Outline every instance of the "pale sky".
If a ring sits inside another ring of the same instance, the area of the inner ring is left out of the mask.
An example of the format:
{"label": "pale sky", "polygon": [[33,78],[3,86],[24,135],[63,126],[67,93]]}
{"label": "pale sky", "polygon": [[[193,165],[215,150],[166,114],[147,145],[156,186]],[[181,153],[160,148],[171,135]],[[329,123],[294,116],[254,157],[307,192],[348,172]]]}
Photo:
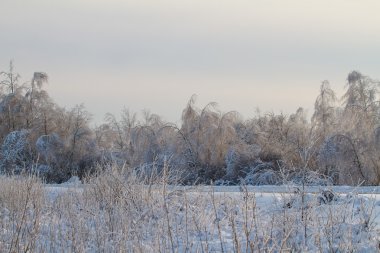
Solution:
{"label": "pale sky", "polygon": [[198,105],[202,106],[212,101],[217,102],[222,111],[236,110],[247,118],[253,117],[257,106],[264,112],[270,111],[292,113],[301,106],[308,110],[310,116],[321,82],[326,79],[330,81],[332,87],[341,95],[347,75],[351,70],[357,70],[376,79],[380,78],[380,1],[374,0],[277,0],[92,0],[0,0],[0,70],[7,70],[9,62],[13,58],[16,69],[25,81],[30,79],[34,71],[43,71],[48,73],[50,80],[46,88],[53,99],[60,105],[68,108],[81,103],[94,115],[94,122],[101,122],[106,112],[118,114],[124,106],[135,112],[147,109],[162,116],[166,120],[179,123],[182,110],[193,93],[198,95]]}

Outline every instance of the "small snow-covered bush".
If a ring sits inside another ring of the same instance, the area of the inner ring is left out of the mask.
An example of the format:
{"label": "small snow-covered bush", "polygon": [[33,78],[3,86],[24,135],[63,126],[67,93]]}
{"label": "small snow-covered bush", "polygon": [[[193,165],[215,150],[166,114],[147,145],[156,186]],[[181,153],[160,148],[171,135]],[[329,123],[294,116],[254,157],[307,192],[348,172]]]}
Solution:
{"label": "small snow-covered bush", "polygon": [[56,164],[59,162],[60,156],[62,153],[64,148],[64,144],[60,137],[55,133],[53,133],[49,135],[44,135],[39,137],[36,142],[36,148],[41,158],[48,164]]}
{"label": "small snow-covered bush", "polygon": [[265,169],[254,173],[248,173],[246,177],[242,180],[241,181],[242,183],[250,185],[274,185],[279,184],[280,180],[278,173],[273,170],[269,169]]}
{"label": "small snow-covered bush", "polygon": [[244,177],[240,179],[240,183],[242,184],[253,185],[275,185],[281,183],[281,178],[279,172],[274,170],[272,164],[273,163],[264,163],[260,162],[255,164],[252,168],[250,167],[245,170],[249,170],[248,171]]}
{"label": "small snow-covered bush", "polygon": [[301,185],[303,184],[309,186],[322,186],[333,185],[333,181],[331,178],[319,173],[305,169],[304,170],[300,169],[302,170],[297,170],[293,172],[287,183],[292,183],[297,185]]}
{"label": "small snow-covered bush", "polygon": [[29,131],[25,130],[21,130],[19,131],[14,131],[9,133],[4,140],[1,149],[1,155],[2,159],[0,161],[0,166],[2,171],[6,173],[19,172],[24,169],[30,167],[33,163],[32,155],[32,151],[28,139],[29,135]]}

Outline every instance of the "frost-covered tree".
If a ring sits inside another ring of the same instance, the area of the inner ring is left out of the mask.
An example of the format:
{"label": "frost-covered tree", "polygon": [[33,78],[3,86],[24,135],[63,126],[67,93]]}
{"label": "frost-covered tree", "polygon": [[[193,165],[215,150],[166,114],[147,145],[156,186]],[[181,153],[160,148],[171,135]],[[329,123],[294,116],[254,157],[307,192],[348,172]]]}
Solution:
{"label": "frost-covered tree", "polygon": [[0,101],[0,119],[2,123],[0,126],[1,131],[0,132],[2,138],[7,135],[10,131],[14,131],[24,129],[22,128],[27,128],[25,119],[26,115],[27,107],[27,102],[22,94],[18,92],[14,93],[11,93],[3,97]]}
{"label": "frost-covered tree", "polygon": [[285,159],[288,155],[291,150],[287,143],[289,139],[290,127],[288,123],[288,117],[283,114],[275,115],[274,113],[270,113],[263,116],[261,116],[254,121],[256,125],[258,138],[257,137],[258,144],[261,148],[260,159],[265,162],[270,162],[277,163],[277,161]]}
{"label": "frost-covered tree", "polygon": [[336,96],[327,81],[323,81],[317,98],[314,105],[314,112],[310,121],[302,107],[290,115],[270,113],[264,114],[258,113],[252,118],[244,121],[237,112],[221,113],[213,102],[200,109],[195,104],[195,96],[192,96],[182,113],[182,122],[180,126],[163,121],[160,116],[146,111],[139,115],[130,112],[125,108],[118,117],[107,113],[104,123],[94,129],[90,127],[91,114],[81,105],[68,110],[56,105],[42,86],[49,80],[45,72],[35,72],[30,82],[21,85],[20,76],[15,72],[12,61],[8,71],[0,73],[0,139],[1,147],[0,164],[3,171],[19,171],[22,167],[29,168],[34,163],[39,168],[44,168],[46,178],[50,181],[60,182],[75,174],[85,175],[99,164],[103,166],[113,163],[130,167],[137,171],[165,168],[187,173],[183,180],[189,183],[199,182],[208,183],[220,179],[234,183],[243,182],[254,184],[271,183],[279,183],[282,179],[291,180],[300,175],[320,173],[335,179],[335,183],[352,184],[363,181],[367,184],[380,184],[380,159],[378,155],[380,151],[380,107],[378,101],[378,82],[356,71],[351,72],[347,79],[347,90],[343,97],[343,105],[336,108]]}
{"label": "frost-covered tree", "polygon": [[295,114],[290,115],[288,123],[290,125],[288,145],[293,147],[293,152],[288,153],[290,157],[294,157],[290,161],[290,163],[302,170],[306,169],[311,170],[315,167],[316,152],[318,139],[319,137],[313,132],[309,123],[307,119],[306,113],[303,108],[299,108]]}
{"label": "frost-covered tree", "polygon": [[362,154],[357,140],[353,139],[351,136],[342,134],[336,134],[327,139],[321,147],[320,154],[319,156],[321,165],[326,169],[325,174],[334,179],[335,183],[342,184],[356,185],[363,183],[368,184],[370,180],[367,170],[366,165],[363,161],[363,154]]}
{"label": "frost-covered tree", "polygon": [[320,87],[320,92],[315,102],[314,107],[314,113],[312,117],[312,122],[317,131],[321,134],[323,139],[330,131],[333,126],[335,117],[335,104],[337,100],[335,93],[331,88],[329,82],[325,80],[322,83]]}
{"label": "frost-covered tree", "polygon": [[187,104],[185,108],[182,113],[182,123],[180,131],[188,142],[187,148],[187,152],[191,158],[193,166],[195,167],[199,165],[198,148],[197,150],[199,140],[200,138],[198,134],[200,115],[199,109],[195,105],[195,100],[197,96],[193,95]]}
{"label": "frost-covered tree", "polygon": [[364,75],[357,71],[352,71],[347,78],[347,90],[343,97],[344,105],[343,124],[345,129],[351,131],[355,131],[359,136],[371,132],[379,122],[379,111],[378,92],[379,82],[372,79]]}
{"label": "frost-covered tree", "polygon": [[27,102],[23,96],[24,86],[19,84],[20,75],[14,71],[13,63],[11,60],[8,72],[0,72],[0,81],[1,89],[6,90],[5,95],[1,97],[0,104],[0,119],[2,123],[0,127],[0,131],[1,139],[5,136],[11,131],[19,130],[24,128],[24,118],[27,107]]}
{"label": "frost-covered tree", "polygon": [[[43,84],[48,82],[48,75],[43,72],[35,72],[25,95],[25,97],[28,101],[27,115],[25,115],[27,119],[27,127],[34,127],[37,121],[38,121],[45,116],[46,118],[46,107],[53,105],[50,98],[46,91],[42,89]],[[40,110],[44,107],[43,113],[42,110]],[[46,127],[46,120],[44,123]]]}
{"label": "frost-covered tree", "polygon": [[376,103],[378,88],[379,83],[376,81],[364,75],[357,71],[352,71],[347,78],[347,90],[343,97],[344,101],[345,109],[349,110],[353,108],[359,109],[366,112],[372,112],[376,107]]}
{"label": "frost-covered tree", "polygon": [[118,120],[113,114],[107,113],[105,118],[107,127],[102,133],[102,137],[98,140],[103,142],[102,146],[107,145],[107,143],[113,145],[109,148],[111,148],[112,152],[118,152],[123,155],[125,159],[129,159],[130,156],[133,155],[133,147],[131,141],[132,133],[138,124],[137,117],[136,113],[131,113],[128,109],[124,108],[121,113],[121,114]]}
{"label": "frost-covered tree", "polygon": [[234,135],[234,129],[226,125],[230,124],[227,119],[228,114],[224,121],[222,114],[216,109],[216,103],[210,103],[200,110],[194,106],[194,101],[195,97],[193,96],[182,114],[182,122],[181,131],[189,141],[193,156],[196,160],[195,163],[199,173],[203,179],[215,179],[222,176],[224,173],[222,169],[225,167],[225,158],[229,148],[226,144],[232,137],[230,135]]}
{"label": "frost-covered tree", "polygon": [[90,151],[92,151],[93,139],[91,138],[92,132],[88,125],[91,118],[91,114],[87,111],[85,109],[84,105],[77,105],[68,113],[67,122],[66,126],[67,128],[66,146],[68,150],[68,154],[67,167],[71,168],[75,168],[78,162],[83,155]]}

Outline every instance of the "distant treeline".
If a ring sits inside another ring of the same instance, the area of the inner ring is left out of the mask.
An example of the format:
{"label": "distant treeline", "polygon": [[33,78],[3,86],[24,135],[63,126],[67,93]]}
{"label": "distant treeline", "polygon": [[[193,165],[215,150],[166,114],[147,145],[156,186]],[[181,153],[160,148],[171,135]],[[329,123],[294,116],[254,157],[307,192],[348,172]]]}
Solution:
{"label": "distant treeline", "polygon": [[36,72],[29,82],[22,83],[11,62],[8,70],[0,73],[0,168],[2,173],[11,174],[34,172],[38,174],[49,182],[62,182],[74,175],[82,177],[115,164],[125,169],[155,173],[161,173],[164,167],[176,173],[183,184],[205,183],[234,184],[242,183],[251,184],[279,184],[289,182],[348,184],[380,185],[380,123],[379,82],[354,70],[348,74],[345,94],[339,100],[327,81],[323,81],[315,102],[314,112],[310,121],[302,108],[290,115],[268,113],[264,114],[256,113],[253,118],[244,121],[238,112],[219,112],[214,102],[202,108],[196,108],[194,95],[182,112],[182,122],[180,126],[163,121],[158,115],[144,112],[139,117],[125,108],[118,117],[108,113],[105,118],[105,123],[97,127],[90,127],[91,115],[82,104],[69,109],[62,108],[53,101],[42,87],[49,80],[46,73]]}

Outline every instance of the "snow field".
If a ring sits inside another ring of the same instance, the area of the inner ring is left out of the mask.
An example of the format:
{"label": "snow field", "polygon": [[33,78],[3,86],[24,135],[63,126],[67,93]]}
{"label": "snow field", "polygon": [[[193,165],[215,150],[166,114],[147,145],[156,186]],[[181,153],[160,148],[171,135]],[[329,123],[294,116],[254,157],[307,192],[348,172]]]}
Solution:
{"label": "snow field", "polygon": [[115,172],[102,174],[90,179],[84,184],[68,184],[60,186],[43,185],[36,177],[0,177],[0,244],[1,252],[193,252],[379,252],[380,195],[368,191],[364,194],[344,188],[330,188],[332,195],[325,191],[303,190],[282,186],[277,188],[266,186],[261,188],[239,187],[234,190],[228,187],[175,187],[166,185],[164,181],[157,180],[149,184],[141,183],[133,177],[125,177]]}

